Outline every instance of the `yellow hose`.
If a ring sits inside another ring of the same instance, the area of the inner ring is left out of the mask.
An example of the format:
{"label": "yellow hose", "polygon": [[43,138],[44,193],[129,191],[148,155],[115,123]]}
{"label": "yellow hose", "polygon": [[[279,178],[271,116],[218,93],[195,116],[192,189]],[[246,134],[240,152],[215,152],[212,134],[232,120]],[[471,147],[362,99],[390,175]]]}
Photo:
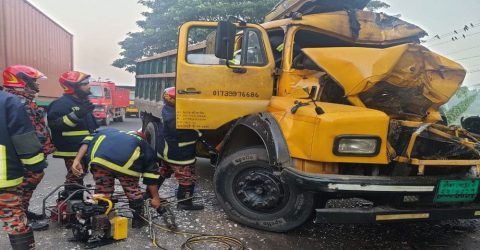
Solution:
{"label": "yellow hose", "polygon": [[112,201],[106,198],[99,196],[93,196],[92,198],[95,200],[101,200],[107,202],[108,204],[107,211],[106,209],[105,215],[108,215],[112,209],[113,205]]}

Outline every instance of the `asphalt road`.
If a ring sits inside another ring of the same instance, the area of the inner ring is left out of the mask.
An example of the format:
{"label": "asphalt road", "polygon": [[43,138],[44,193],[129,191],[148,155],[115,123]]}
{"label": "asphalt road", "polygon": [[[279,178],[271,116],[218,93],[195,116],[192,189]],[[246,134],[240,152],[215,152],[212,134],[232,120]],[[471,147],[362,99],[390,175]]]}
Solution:
{"label": "asphalt road", "polygon": [[[418,223],[403,223],[372,225],[317,225],[309,222],[300,228],[284,234],[272,233],[251,229],[229,220],[218,205],[212,189],[212,181],[213,171],[205,160],[199,160],[197,166],[197,172],[199,176],[198,195],[207,207],[202,211],[189,212],[174,210],[180,230],[208,234],[218,234],[236,237],[244,242],[246,249],[297,249],[443,249],[480,249],[480,220],[457,220],[440,222]],[[35,233],[37,249],[82,249],[83,244],[67,241],[71,234],[70,230],[61,227],[55,223],[50,222],[50,230]],[[50,158],[46,175],[33,197],[31,209],[40,213],[42,200],[47,194],[64,181],[65,169],[62,161]],[[145,228],[140,230],[131,229],[127,240],[117,242],[98,249],[155,249]],[[156,233],[159,244],[167,249],[180,249],[181,244],[191,236],[180,235],[157,230]],[[125,130],[132,130],[137,129],[141,126],[140,119],[128,119],[123,123],[114,123],[110,126]],[[161,196],[166,197],[174,195],[176,184],[174,178],[165,182],[161,189]],[[0,249],[9,249],[7,234],[1,233],[0,238]],[[216,245],[202,246],[198,249],[226,249]],[[54,204],[54,198],[47,200],[48,205]],[[92,183],[90,174],[86,177],[87,183]]]}

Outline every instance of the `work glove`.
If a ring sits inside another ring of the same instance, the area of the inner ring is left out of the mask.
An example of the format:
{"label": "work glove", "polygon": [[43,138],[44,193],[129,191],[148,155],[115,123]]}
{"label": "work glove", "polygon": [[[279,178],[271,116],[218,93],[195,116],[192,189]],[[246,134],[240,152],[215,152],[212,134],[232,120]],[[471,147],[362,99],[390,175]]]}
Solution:
{"label": "work glove", "polygon": [[94,109],[95,106],[90,102],[86,102],[81,105],[80,105],[78,110],[74,111],[75,116],[79,118],[79,119],[83,119],[84,118],[86,114],[91,113]]}

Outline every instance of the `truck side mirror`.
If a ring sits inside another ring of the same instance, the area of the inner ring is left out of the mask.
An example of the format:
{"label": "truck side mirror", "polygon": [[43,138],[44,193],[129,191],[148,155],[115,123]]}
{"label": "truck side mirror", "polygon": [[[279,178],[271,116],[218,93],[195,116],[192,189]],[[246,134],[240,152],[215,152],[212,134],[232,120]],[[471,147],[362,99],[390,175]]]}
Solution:
{"label": "truck side mirror", "polygon": [[228,21],[219,21],[218,24],[216,34],[215,52],[215,56],[218,58],[229,60],[233,59],[235,35],[236,35],[236,25]]}

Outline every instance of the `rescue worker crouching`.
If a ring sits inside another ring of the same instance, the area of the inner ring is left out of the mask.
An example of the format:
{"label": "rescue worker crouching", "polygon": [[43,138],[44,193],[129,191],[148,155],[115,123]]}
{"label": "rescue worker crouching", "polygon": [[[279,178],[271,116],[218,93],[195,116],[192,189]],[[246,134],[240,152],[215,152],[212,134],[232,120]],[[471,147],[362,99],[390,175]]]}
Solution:
{"label": "rescue worker crouching", "polygon": [[200,131],[196,130],[176,129],[175,89],[175,87],[164,89],[163,96],[164,107],[162,109],[162,124],[159,133],[159,140],[157,156],[161,159],[159,186],[161,186],[166,178],[169,178],[173,172],[179,184],[176,196],[179,201],[177,208],[185,210],[200,210],[205,207],[200,204],[194,204],[192,200],[195,188],[195,169],[194,165],[196,161],[196,143],[201,135]]}
{"label": "rescue worker crouching", "polygon": [[134,211],[132,223],[132,228],[139,228],[147,223],[140,217],[143,213],[143,193],[139,185],[139,178],[143,176],[143,182],[146,186],[152,199],[151,204],[153,208],[160,208],[160,201],[157,184],[159,176],[158,172],[159,170],[156,160],[154,151],[149,144],[144,141],[144,135],[139,132],[125,132],[110,128],[99,130],[94,136],[87,136],[84,140],[72,165],[72,169],[77,176],[83,175],[82,159],[86,156],[85,160],[89,167],[96,185],[95,190],[95,194],[102,194],[105,198],[110,199],[114,191],[114,184],[115,178],[118,179],[128,199],[130,208]]}
{"label": "rescue worker crouching", "polygon": [[[95,132],[98,127],[93,114],[94,105],[89,101],[88,96],[91,92],[90,91],[89,81],[90,75],[76,71],[69,71],[61,75],[59,80],[60,84],[64,90],[64,95],[50,104],[48,108],[48,122],[52,135],[56,150],[53,154],[53,157],[64,159],[67,172],[65,184],[76,184],[83,185],[83,176],[75,176],[72,171],[72,167],[73,161],[77,153],[84,138]],[[68,193],[78,189],[78,187],[72,186],[66,186],[65,189]]]}
{"label": "rescue worker crouching", "polygon": [[0,196],[0,218],[4,223],[3,229],[9,236],[11,245],[14,250],[35,249],[35,244],[33,232],[27,224],[26,215],[22,205],[21,186],[26,170],[36,173],[42,172],[47,165],[42,151],[42,147],[23,105],[17,96],[0,91]]}
{"label": "rescue worker crouching", "polygon": [[[35,133],[43,147],[43,152],[45,157],[52,153],[54,149],[51,137],[47,128],[45,120],[46,112],[44,108],[38,106],[34,100],[35,96],[39,91],[39,87],[37,80],[42,78],[46,78],[45,75],[35,68],[23,65],[14,65],[6,68],[3,72],[3,81],[4,91],[19,97],[24,106],[25,110],[29,116],[31,122],[35,130]],[[34,191],[43,178],[45,174],[43,170],[38,172],[34,172],[27,169],[23,182],[21,186],[22,192],[22,202],[30,226],[34,231],[48,229],[48,224],[39,222],[38,220],[44,219],[42,215],[34,213],[28,210],[30,201]]]}

